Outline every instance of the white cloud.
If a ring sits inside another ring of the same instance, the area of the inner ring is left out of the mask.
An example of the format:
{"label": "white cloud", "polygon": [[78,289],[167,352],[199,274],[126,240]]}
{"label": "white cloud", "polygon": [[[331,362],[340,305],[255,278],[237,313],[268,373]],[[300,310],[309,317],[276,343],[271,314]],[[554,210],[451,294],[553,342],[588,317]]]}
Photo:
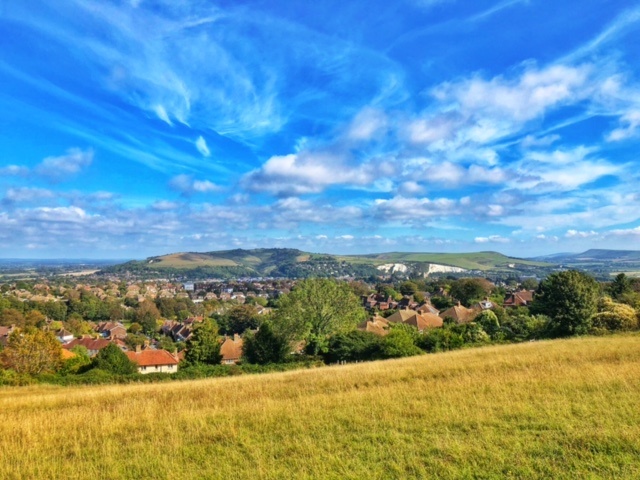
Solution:
{"label": "white cloud", "polygon": [[423,221],[425,219],[431,219],[459,213],[458,204],[455,200],[444,198],[439,198],[432,200],[428,198],[409,198],[401,196],[397,196],[390,199],[377,199],[374,203],[374,215],[378,218],[382,218],[389,222],[399,221],[406,223],[414,223]]}
{"label": "white cloud", "polygon": [[208,180],[194,180],[192,186],[193,191],[201,193],[213,192],[221,189],[220,187]]}
{"label": "white cloud", "polygon": [[565,237],[568,238],[585,238],[594,237],[599,235],[596,231],[590,230],[592,231],[580,231],[573,229],[571,229],[566,231]]}
{"label": "white cloud", "polygon": [[488,237],[475,237],[474,242],[477,243],[481,244],[488,243],[499,243],[501,244],[510,243],[511,240],[507,238],[503,237],[499,235],[492,235]]}
{"label": "white cloud", "polygon": [[624,237],[640,237],[640,226],[637,227],[628,229],[613,229],[606,233],[609,235]]}
{"label": "white cloud", "polygon": [[4,200],[8,202],[17,203],[31,202],[54,198],[55,194],[51,191],[46,189],[26,187],[18,187],[14,188],[9,188],[6,193]]}
{"label": "white cloud", "polygon": [[557,134],[551,134],[540,137],[536,137],[532,135],[527,135],[522,139],[521,144],[524,148],[539,147],[547,147],[560,139],[560,136]]}
{"label": "white cloud", "polygon": [[203,136],[199,136],[195,142],[196,147],[199,152],[205,157],[209,157],[210,155],[211,154],[205,139],[204,140]]}
{"label": "white cloud", "polygon": [[424,188],[420,184],[415,181],[406,181],[401,184],[398,189],[399,193],[400,193],[404,196],[418,195],[424,191]]}
{"label": "white cloud", "polygon": [[625,126],[613,130],[607,135],[606,140],[612,142],[624,140],[632,137],[636,135],[639,127],[640,127],[640,110],[634,110],[626,113],[620,117],[620,123]]}
{"label": "white cloud", "polygon": [[161,201],[157,201],[152,204],[152,208],[156,210],[163,211],[173,210],[179,208],[180,204],[176,202],[166,201],[167,200],[163,200]]}
{"label": "white cloud", "polygon": [[90,165],[93,161],[94,153],[92,149],[82,150],[78,148],[70,148],[65,155],[46,157],[39,165],[35,167],[35,172],[52,180],[59,181],[63,180],[78,173],[84,168]]}
{"label": "white cloud", "polygon": [[571,103],[587,96],[589,89],[585,87],[592,67],[587,65],[577,66],[553,65],[543,69],[528,67],[517,79],[508,79],[500,75],[488,81],[477,76],[460,82],[446,82],[434,89],[433,94],[435,98],[444,103],[452,102],[466,115],[481,115],[493,119],[507,118],[517,122],[525,122],[540,116],[550,109],[565,104]]}
{"label": "white cloud", "polygon": [[29,169],[23,166],[13,165],[8,165],[8,166],[0,168],[0,175],[13,176],[24,176],[29,173]]}
{"label": "white cloud", "polygon": [[413,121],[406,125],[406,135],[408,140],[414,144],[428,144],[437,143],[451,138],[455,132],[457,124],[452,118],[444,116],[437,116],[439,117],[418,119]]}
{"label": "white cloud", "polygon": [[169,183],[170,187],[184,195],[190,195],[196,193],[208,193],[218,191],[222,188],[208,180],[200,180],[194,179],[192,175],[182,174],[173,177]]}
{"label": "white cloud", "polygon": [[613,164],[606,160],[597,158],[590,158],[597,149],[578,146],[571,149],[566,148],[549,151],[533,151],[525,155],[517,168],[518,175],[514,177],[510,183],[514,188],[529,189],[538,193],[564,191],[570,191],[608,175],[619,175],[623,170],[623,166]]}
{"label": "white cloud", "polygon": [[78,207],[72,206],[67,207],[41,207],[34,209],[30,212],[29,218],[40,221],[48,222],[75,223],[83,222],[91,217],[86,211]]}
{"label": "white cloud", "polygon": [[355,117],[348,129],[347,137],[353,140],[360,141],[370,140],[376,135],[384,134],[387,126],[387,119],[385,114],[381,110],[370,108],[365,108]]}
{"label": "white cloud", "polygon": [[250,172],[243,178],[242,183],[247,190],[259,192],[263,191],[278,195],[297,195],[321,192],[328,187],[334,185],[355,185],[360,186],[373,183],[377,178],[378,166],[369,163],[357,166],[349,166],[338,157],[329,154],[305,152],[280,156],[273,156],[259,169]]}

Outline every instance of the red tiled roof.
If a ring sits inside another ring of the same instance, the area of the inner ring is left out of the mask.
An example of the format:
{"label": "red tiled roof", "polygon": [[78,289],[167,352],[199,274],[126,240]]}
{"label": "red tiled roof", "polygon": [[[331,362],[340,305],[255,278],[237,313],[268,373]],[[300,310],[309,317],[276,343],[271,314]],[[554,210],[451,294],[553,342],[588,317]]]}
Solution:
{"label": "red tiled roof", "polygon": [[64,345],[63,346],[64,349],[70,350],[78,345],[84,346],[88,350],[100,350],[106,347],[111,343],[109,340],[103,339],[83,338],[75,339]]}
{"label": "red tiled roof", "polygon": [[129,351],[125,352],[128,358],[140,366],[149,366],[172,365],[177,365],[179,362],[177,358],[169,352],[165,350],[159,350],[148,349],[136,352]]}

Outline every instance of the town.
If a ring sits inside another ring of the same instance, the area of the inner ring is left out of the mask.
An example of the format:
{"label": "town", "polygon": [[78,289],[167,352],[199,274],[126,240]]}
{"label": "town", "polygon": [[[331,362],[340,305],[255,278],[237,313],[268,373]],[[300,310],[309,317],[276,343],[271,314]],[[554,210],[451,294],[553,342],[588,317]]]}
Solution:
{"label": "town", "polygon": [[[116,375],[176,374],[181,370],[195,376],[228,374],[220,369],[206,373],[206,366],[286,365],[289,369],[315,363],[339,363],[398,357],[492,343],[508,343],[582,333],[637,329],[640,300],[640,281],[621,274],[611,282],[599,283],[586,274],[575,271],[556,272],[540,283],[535,279],[494,283],[482,277],[391,280],[382,279],[374,285],[363,281],[262,279],[239,281],[218,280],[178,283],[168,281],[76,280],[66,277],[29,282],[23,281],[0,284],[0,342],[2,365],[0,383],[11,384],[34,381],[95,381],[96,371],[103,371],[104,381],[122,381]],[[585,285],[590,294],[550,301],[562,289],[577,289]],[[576,301],[582,310],[572,316],[562,310],[576,309]]]}

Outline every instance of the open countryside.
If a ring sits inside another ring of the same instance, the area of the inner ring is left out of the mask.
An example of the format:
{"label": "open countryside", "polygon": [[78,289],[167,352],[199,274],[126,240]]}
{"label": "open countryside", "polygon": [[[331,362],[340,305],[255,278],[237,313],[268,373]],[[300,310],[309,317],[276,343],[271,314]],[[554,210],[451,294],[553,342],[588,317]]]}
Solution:
{"label": "open countryside", "polygon": [[357,0],[287,1],[265,0],[0,0],[0,447],[0,480],[81,479],[581,479],[640,479],[640,0]]}
{"label": "open countryside", "polygon": [[481,471],[482,478],[637,478],[640,474],[640,409],[636,408],[640,387],[640,336],[633,334],[496,346],[396,360],[263,375],[162,384],[75,388],[44,386],[0,389],[0,421],[11,434],[0,436],[1,478],[208,478],[476,478]]}

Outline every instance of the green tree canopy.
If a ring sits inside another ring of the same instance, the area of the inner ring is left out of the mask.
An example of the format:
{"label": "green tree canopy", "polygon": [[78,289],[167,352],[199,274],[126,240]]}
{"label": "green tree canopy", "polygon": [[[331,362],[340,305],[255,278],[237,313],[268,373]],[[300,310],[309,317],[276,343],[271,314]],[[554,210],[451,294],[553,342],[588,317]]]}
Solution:
{"label": "green tree canopy", "polygon": [[277,333],[274,329],[270,321],[264,321],[256,333],[249,333],[245,335],[243,345],[243,357],[247,362],[255,364],[261,364],[280,363],[285,361],[291,350],[290,343],[286,337]]}
{"label": "green tree canopy", "polygon": [[453,283],[450,291],[450,295],[461,302],[464,305],[468,307],[474,303],[479,301],[490,294],[494,286],[488,280],[480,278],[463,278]]}
{"label": "green tree canopy", "polygon": [[383,338],[373,333],[358,330],[354,330],[346,333],[341,333],[331,337],[328,350],[324,355],[325,362],[330,363],[345,361],[366,361],[380,358]]}
{"label": "green tree canopy", "polygon": [[136,320],[143,327],[143,331],[147,334],[153,334],[158,330],[156,321],[160,318],[160,312],[154,303],[148,300],[145,300],[140,303],[136,313]]}
{"label": "green tree canopy", "polygon": [[381,355],[385,358],[396,358],[417,355],[424,352],[415,344],[419,338],[417,330],[412,326],[401,324],[393,326],[388,334],[383,338],[381,346]]}
{"label": "green tree canopy", "polygon": [[291,293],[282,296],[278,302],[278,308],[275,314],[274,323],[277,331],[292,340],[299,340],[303,339],[307,341],[307,351],[311,354],[316,355],[327,349],[329,337],[338,333],[353,330],[365,317],[364,309],[360,307],[360,302],[347,283],[336,281],[332,279],[308,279],[298,283]]}
{"label": "green tree canopy", "polygon": [[619,273],[611,283],[608,288],[609,293],[614,299],[618,299],[622,298],[626,294],[632,292],[631,281],[624,273]]}
{"label": "green tree canopy", "polygon": [[219,340],[217,323],[211,319],[205,319],[203,322],[195,324],[194,330],[192,335],[187,342],[186,348],[185,359],[187,363],[192,365],[205,364],[219,364],[221,360],[220,349],[221,345]]}
{"label": "green tree canopy", "polygon": [[111,343],[99,351],[93,361],[93,367],[102,370],[115,374],[122,375],[137,373],[137,365],[129,359],[125,353],[115,344]]}
{"label": "green tree canopy", "polygon": [[590,329],[592,316],[596,313],[599,294],[599,284],[590,276],[579,271],[572,270],[553,273],[541,282],[531,307],[531,313],[550,316],[552,330],[556,335],[563,336],[586,333]]}
{"label": "green tree canopy", "polygon": [[407,280],[407,281],[402,282],[399,287],[400,292],[404,295],[410,296],[415,294],[418,290],[418,288],[417,284],[412,281]]}
{"label": "green tree canopy", "polygon": [[521,286],[523,289],[530,290],[534,290],[538,288],[539,283],[536,279],[532,278],[529,278],[522,281]]}
{"label": "green tree canopy", "polygon": [[232,306],[223,316],[224,326],[224,330],[221,328],[224,334],[241,334],[246,331],[244,330],[257,328],[259,324],[257,309],[253,305],[241,304]]}
{"label": "green tree canopy", "polygon": [[473,320],[481,326],[483,330],[493,338],[497,333],[500,329],[500,324],[497,315],[493,311],[489,310],[484,310]]}

